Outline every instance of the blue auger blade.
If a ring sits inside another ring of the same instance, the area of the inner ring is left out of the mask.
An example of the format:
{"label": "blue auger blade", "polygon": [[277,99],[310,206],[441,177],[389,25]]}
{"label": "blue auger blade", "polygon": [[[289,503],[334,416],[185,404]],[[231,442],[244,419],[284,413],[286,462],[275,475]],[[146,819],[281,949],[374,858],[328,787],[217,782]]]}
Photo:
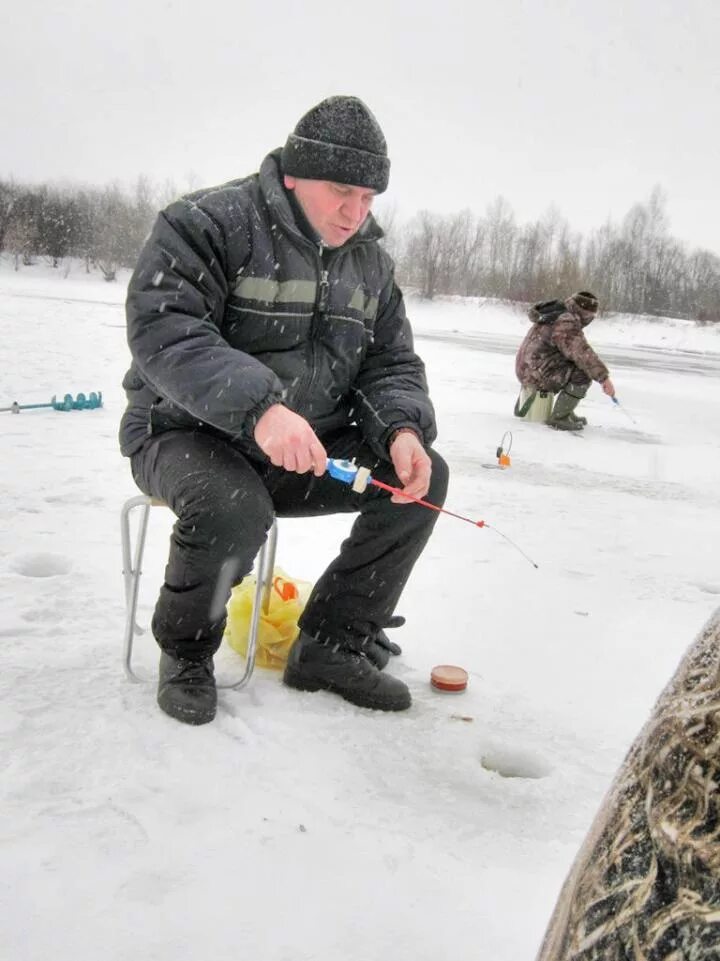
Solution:
{"label": "blue auger blade", "polygon": [[95,409],[102,406],[102,394],[100,393],[91,392],[88,397],[83,393],[79,393],[73,404],[73,409]]}
{"label": "blue auger blade", "polygon": [[102,392],[92,392],[87,396],[81,392],[75,397],[70,394],[65,394],[62,400],[58,401],[54,395],[51,402],[51,406],[56,410],[66,411],[73,410],[82,410],[95,409],[102,406]]}

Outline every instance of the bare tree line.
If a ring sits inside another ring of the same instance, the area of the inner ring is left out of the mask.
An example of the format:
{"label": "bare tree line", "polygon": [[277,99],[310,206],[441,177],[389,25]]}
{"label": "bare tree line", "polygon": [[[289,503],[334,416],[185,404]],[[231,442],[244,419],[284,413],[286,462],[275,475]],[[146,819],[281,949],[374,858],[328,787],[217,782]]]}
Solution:
{"label": "bare tree line", "polygon": [[451,295],[492,297],[523,303],[566,296],[577,289],[590,289],[599,296],[603,310],[677,317],[720,323],[720,257],[706,250],[689,251],[670,234],[664,193],[656,186],[646,202],[635,204],[619,224],[608,223],[585,238],[574,232],[554,208],[537,222],[519,225],[509,204],[502,197],[495,200],[481,217],[467,210],[447,217],[423,210],[408,224],[400,228],[390,212],[386,241],[397,263],[400,282],[418,291],[422,296]]}
{"label": "bare tree line", "polygon": [[[720,257],[706,250],[689,251],[670,234],[664,193],[656,186],[647,201],[634,205],[619,224],[608,223],[586,237],[574,232],[554,207],[535,223],[518,224],[510,204],[500,196],[480,216],[468,210],[445,216],[424,210],[407,223],[400,224],[390,209],[380,217],[386,232],[386,245],[396,260],[399,281],[429,299],[437,295],[483,296],[524,303],[566,295],[576,289],[593,289],[605,310],[681,317],[720,323]],[[84,259],[87,270],[99,269],[106,280],[114,280],[118,267],[132,268],[158,211],[180,193],[170,182],[159,189],[141,177],[130,192],[115,184],[102,188],[30,186],[0,180],[0,251],[10,255],[16,269],[44,256],[58,267],[69,256]]]}
{"label": "bare tree line", "polygon": [[107,281],[114,281],[118,267],[132,268],[159,209],[179,195],[177,189],[170,183],[156,189],[146,178],[140,177],[131,192],[116,184],[100,188],[40,186],[28,186],[0,180],[0,251],[11,255],[16,271],[22,266],[31,266],[38,257],[48,258],[56,268],[68,257],[84,259],[87,271],[98,268]]}

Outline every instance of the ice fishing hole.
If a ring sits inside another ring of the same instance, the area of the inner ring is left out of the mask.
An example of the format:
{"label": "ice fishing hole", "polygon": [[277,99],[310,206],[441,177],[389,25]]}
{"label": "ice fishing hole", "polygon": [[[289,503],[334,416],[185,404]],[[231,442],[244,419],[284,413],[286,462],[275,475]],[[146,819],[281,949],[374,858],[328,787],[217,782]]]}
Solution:
{"label": "ice fishing hole", "polygon": [[481,765],[485,770],[496,773],[504,778],[541,779],[551,774],[551,768],[547,762],[526,751],[515,749],[490,749],[483,752],[480,759]]}
{"label": "ice fishing hole", "polygon": [[22,554],[14,558],[10,565],[12,570],[21,575],[42,578],[68,574],[72,568],[72,561],[67,557],[56,554],[44,552]]}

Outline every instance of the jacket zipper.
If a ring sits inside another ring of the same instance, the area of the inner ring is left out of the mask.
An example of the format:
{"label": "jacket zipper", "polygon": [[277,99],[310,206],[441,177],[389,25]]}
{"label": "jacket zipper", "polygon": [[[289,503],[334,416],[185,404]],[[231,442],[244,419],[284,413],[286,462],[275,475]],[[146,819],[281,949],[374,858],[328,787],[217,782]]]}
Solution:
{"label": "jacket zipper", "polygon": [[319,275],[318,293],[314,307],[310,331],[310,373],[306,386],[302,391],[301,397],[304,403],[306,397],[310,399],[311,393],[317,374],[317,334],[321,322],[327,313],[329,302],[329,272],[323,264],[323,253],[325,246],[321,240],[318,245],[319,263],[318,277]]}

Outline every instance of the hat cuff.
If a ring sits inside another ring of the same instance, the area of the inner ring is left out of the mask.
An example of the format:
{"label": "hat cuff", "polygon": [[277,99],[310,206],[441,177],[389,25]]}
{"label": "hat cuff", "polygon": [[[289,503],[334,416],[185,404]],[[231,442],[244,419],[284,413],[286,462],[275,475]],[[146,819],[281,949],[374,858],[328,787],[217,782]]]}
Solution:
{"label": "hat cuff", "polygon": [[583,292],[575,294],[570,298],[579,308],[588,312],[595,313],[598,311],[598,299],[593,295],[589,295]]}
{"label": "hat cuff", "polygon": [[372,189],[380,194],[387,189],[389,179],[390,159],[384,156],[355,148],[306,138],[291,133],[282,151],[282,173],[303,179],[324,180]]}

